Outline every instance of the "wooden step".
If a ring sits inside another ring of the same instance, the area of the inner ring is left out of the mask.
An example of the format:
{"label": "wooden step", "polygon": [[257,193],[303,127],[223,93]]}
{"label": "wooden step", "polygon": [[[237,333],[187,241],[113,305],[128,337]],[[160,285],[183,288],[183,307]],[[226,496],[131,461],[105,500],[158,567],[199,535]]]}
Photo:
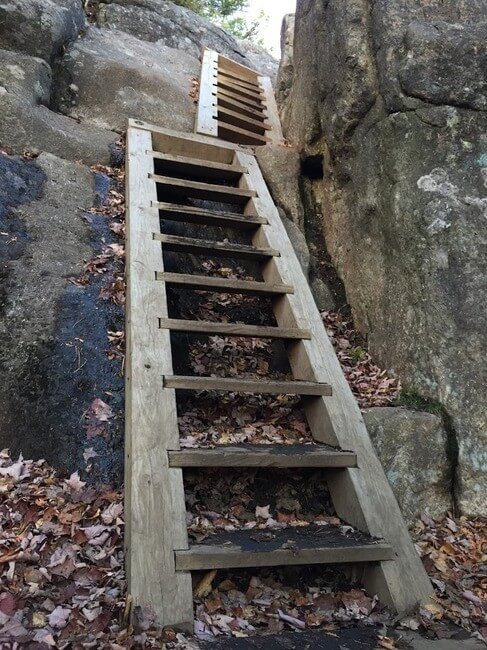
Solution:
{"label": "wooden step", "polygon": [[269,248],[261,248],[240,244],[226,242],[210,241],[193,238],[155,233],[152,238],[162,243],[164,249],[176,252],[192,253],[197,255],[201,254],[221,257],[260,260],[265,260],[270,258],[279,256],[279,251]]}
{"label": "wooden step", "polygon": [[219,121],[218,124],[218,136],[230,142],[236,142],[240,144],[263,146],[268,142],[272,142],[270,138],[264,135],[261,135],[252,131]]}
{"label": "wooden step", "polygon": [[246,129],[251,129],[253,133],[254,131],[263,133],[273,127],[267,122],[265,122],[248,117],[236,111],[220,106],[217,108],[218,121],[224,122]]}
{"label": "wooden step", "polygon": [[183,194],[187,197],[228,203],[245,204],[252,198],[256,197],[257,193],[253,190],[192,181],[154,174],[149,177],[159,185],[170,191],[175,191]]}
{"label": "wooden step", "polygon": [[222,445],[212,448],[194,448],[168,452],[169,462],[170,467],[249,467],[304,468],[309,467],[332,468],[338,468],[357,467],[357,457],[353,452],[341,451],[325,445],[274,445],[262,444],[260,445]]}
{"label": "wooden step", "polygon": [[259,90],[255,90],[246,88],[227,79],[223,77],[219,76],[218,79],[218,89],[224,88],[243,97],[252,101],[261,102],[265,101],[265,96],[263,92]]}
{"label": "wooden step", "polygon": [[169,220],[187,223],[193,223],[201,225],[207,225],[219,227],[228,227],[243,230],[254,230],[261,225],[266,225],[268,222],[266,218],[261,216],[243,215],[238,213],[214,211],[202,208],[175,204],[164,202],[153,203],[153,207],[158,208],[164,217]]}
{"label": "wooden step", "polygon": [[255,110],[237,101],[227,97],[219,96],[217,100],[217,107],[225,107],[247,116],[258,121],[260,120],[262,123],[268,116],[267,111],[259,110]]}
{"label": "wooden step", "polygon": [[219,69],[218,72],[218,77],[224,77],[228,79],[234,83],[251,90],[262,91],[261,87],[257,81],[253,82],[248,81],[238,77],[227,71]]}
{"label": "wooden step", "polygon": [[200,177],[206,177],[209,179],[236,181],[248,170],[241,166],[205,160],[178,155],[174,155],[153,151],[148,153],[156,159],[164,162],[164,171],[184,175],[196,175]]}
{"label": "wooden step", "polygon": [[164,376],[163,381],[164,387],[177,389],[196,390],[194,391],[208,390],[263,394],[290,394],[306,396],[331,396],[332,392],[331,386],[325,383],[298,381],[278,381],[212,377],[184,376]]}
{"label": "wooden step", "polygon": [[160,318],[160,329],[169,329],[175,331],[201,333],[212,335],[219,334],[227,336],[262,338],[286,339],[297,340],[309,340],[311,337],[309,330],[274,327],[258,326],[242,324],[223,323],[204,321]]}
{"label": "wooden step", "polygon": [[274,295],[291,294],[294,292],[293,287],[289,285],[268,283],[255,281],[226,278],[185,274],[165,272],[156,272],[156,279],[172,284],[185,285],[194,289],[209,291],[221,290],[222,292],[263,295],[273,296]]}
{"label": "wooden step", "polygon": [[221,532],[209,537],[201,543],[192,545],[188,550],[175,551],[176,569],[181,571],[271,566],[314,564],[339,564],[387,561],[394,559],[393,550],[389,544],[375,540],[361,533],[344,534],[337,526],[310,526],[277,530],[256,529]]}
{"label": "wooden step", "polygon": [[248,99],[237,93],[232,92],[224,88],[218,87],[217,97],[226,97],[234,100],[238,102],[255,110],[264,110],[264,104],[261,102]]}

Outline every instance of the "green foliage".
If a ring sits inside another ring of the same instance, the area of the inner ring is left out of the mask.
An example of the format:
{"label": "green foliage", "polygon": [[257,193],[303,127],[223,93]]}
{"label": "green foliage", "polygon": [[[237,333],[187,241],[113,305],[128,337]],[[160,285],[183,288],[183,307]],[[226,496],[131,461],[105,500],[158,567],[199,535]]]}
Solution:
{"label": "green foliage", "polygon": [[395,406],[403,406],[415,410],[427,412],[440,416],[442,416],[444,412],[442,405],[438,402],[426,399],[414,392],[410,392],[402,391],[397,398],[395,402]]}
{"label": "green foliage", "polygon": [[349,355],[353,364],[356,365],[358,364],[366,353],[366,352],[362,347],[358,346],[349,351]]}
{"label": "green foliage", "polygon": [[266,20],[265,12],[261,12],[258,18],[250,22],[244,17],[235,14],[246,9],[248,4],[248,0],[175,0],[176,4],[183,6],[210,20],[238,39],[247,40],[260,44],[261,40],[258,35],[262,22]]}

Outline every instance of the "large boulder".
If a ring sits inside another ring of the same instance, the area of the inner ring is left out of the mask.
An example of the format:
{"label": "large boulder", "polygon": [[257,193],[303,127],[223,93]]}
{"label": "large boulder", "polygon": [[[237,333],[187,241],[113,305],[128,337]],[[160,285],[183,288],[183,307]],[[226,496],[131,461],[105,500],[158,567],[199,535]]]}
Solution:
{"label": "large boulder", "polygon": [[440,405],[449,421],[450,461],[457,478],[454,498],[465,513],[483,513],[487,488],[487,411],[485,385],[487,357],[484,308],[487,295],[487,224],[486,85],[487,28],[484,0],[423,0],[413,3],[408,0],[297,1],[293,86],[284,108],[285,135],[308,157],[324,156],[323,177],[307,183],[316,205],[322,204],[321,236],[344,284],[357,326],[367,337],[373,357],[399,375],[406,390]]}
{"label": "large boulder", "polygon": [[431,516],[439,516],[453,507],[451,466],[447,457],[448,439],[441,417],[435,414],[402,408],[384,407],[376,407],[364,412],[365,423],[406,521],[411,524],[423,513],[428,510]]}
{"label": "large boulder", "polygon": [[44,104],[48,104],[50,100],[51,84],[51,68],[44,60],[6,50],[0,50],[0,110],[2,117],[0,121],[0,145],[8,148],[14,152],[21,153],[26,150],[33,151],[47,151],[71,160],[82,160],[89,164],[106,163],[110,160],[112,146],[118,137],[115,133],[81,124],[74,120],[49,110]]}
{"label": "large boulder", "polygon": [[171,48],[159,43],[144,42],[124,32],[95,28],[91,28],[85,37],[74,43],[55,69],[56,85],[54,104],[58,110],[76,119],[101,127],[120,131],[126,128],[128,118],[140,119],[164,127],[187,132],[193,132],[195,107],[190,94],[193,78],[198,77],[200,67],[197,59],[183,51]]}
{"label": "large boulder", "polygon": [[45,59],[50,62],[60,53],[63,46],[77,37],[80,32],[86,25],[86,21],[82,3],[78,0],[6,0],[0,3],[0,43],[2,48],[20,52]]}
{"label": "large boulder", "polygon": [[165,0],[108,0],[100,4],[97,20],[100,26],[123,31],[143,40],[160,43],[172,48],[185,51],[195,57],[199,57],[203,47],[207,47],[274,78],[277,71],[277,62],[271,55],[261,48],[238,41],[229,34],[204,18],[186,8]]}

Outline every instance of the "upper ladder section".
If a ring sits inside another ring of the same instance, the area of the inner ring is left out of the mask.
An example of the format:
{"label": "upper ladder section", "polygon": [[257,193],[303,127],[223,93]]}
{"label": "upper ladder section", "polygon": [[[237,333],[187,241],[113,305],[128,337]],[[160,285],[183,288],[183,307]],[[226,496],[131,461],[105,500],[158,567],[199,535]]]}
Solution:
{"label": "upper ladder section", "polygon": [[223,139],[229,142],[253,146],[262,146],[269,142],[279,143],[284,141],[270,77],[259,75],[256,71],[235,62],[212,50],[204,49],[200,82],[200,91],[196,124],[196,133]]}

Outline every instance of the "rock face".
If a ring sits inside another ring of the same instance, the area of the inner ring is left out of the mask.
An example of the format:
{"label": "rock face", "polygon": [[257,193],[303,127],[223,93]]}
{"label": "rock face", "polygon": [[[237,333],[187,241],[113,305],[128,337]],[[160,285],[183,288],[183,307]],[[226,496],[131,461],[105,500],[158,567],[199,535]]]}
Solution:
{"label": "rock face", "polygon": [[293,80],[294,68],[294,44],[295,14],[286,14],[283,19],[281,31],[281,56],[276,83],[276,100],[279,106],[283,106],[288,98]]}
{"label": "rock face", "polygon": [[413,524],[427,508],[432,517],[439,516],[452,508],[451,481],[451,470],[445,452],[449,440],[441,418],[437,415],[400,408],[379,407],[367,410],[364,414],[366,425],[385,471],[402,511],[404,517],[409,524]]}
{"label": "rock face", "polygon": [[183,51],[177,50],[158,43],[147,43],[123,32],[91,28],[84,38],[74,43],[55,69],[57,91],[53,100],[57,109],[74,118],[108,129],[122,130],[126,128],[128,117],[139,119],[168,128],[187,132],[193,130],[195,107],[190,95],[191,80],[199,76],[199,61]]}
{"label": "rock face", "polygon": [[369,0],[331,1],[297,0],[293,87],[283,106],[286,137],[307,156],[324,156],[323,177],[311,181],[311,200],[320,208],[322,237],[344,284],[357,326],[367,336],[373,357],[400,377],[406,390],[441,404],[451,423],[449,462],[456,473],[455,498],[463,512],[480,513],[485,509],[487,470],[486,350],[484,305],[487,293],[487,139],[486,93],[487,89],[487,28],[484,0],[455,1],[431,0]]}
{"label": "rock face", "polygon": [[237,41],[232,36],[195,13],[170,1],[162,0],[111,0],[100,5],[98,16],[98,25],[126,32],[142,40],[161,43],[169,47],[187,52],[198,59],[204,46],[213,49],[268,76],[275,77],[278,65],[277,61],[261,48]]}
{"label": "rock face", "polygon": [[0,110],[2,117],[0,121],[0,143],[18,153],[25,151],[49,151],[59,156],[73,160],[83,160],[88,163],[107,163],[110,158],[110,147],[117,140],[117,135],[109,131],[88,127],[62,115],[57,114],[46,107],[50,101],[52,78],[51,68],[44,60],[6,50],[0,50]]}
{"label": "rock face", "polygon": [[81,2],[75,0],[10,0],[0,3],[0,43],[3,48],[43,58],[50,62],[60,51],[63,45],[75,39],[80,32],[86,25],[86,21]]}

